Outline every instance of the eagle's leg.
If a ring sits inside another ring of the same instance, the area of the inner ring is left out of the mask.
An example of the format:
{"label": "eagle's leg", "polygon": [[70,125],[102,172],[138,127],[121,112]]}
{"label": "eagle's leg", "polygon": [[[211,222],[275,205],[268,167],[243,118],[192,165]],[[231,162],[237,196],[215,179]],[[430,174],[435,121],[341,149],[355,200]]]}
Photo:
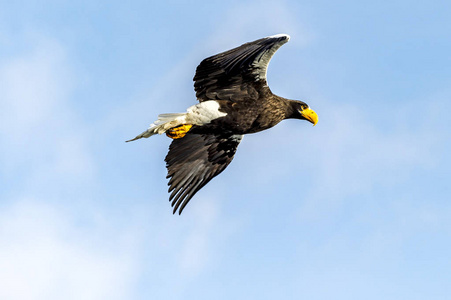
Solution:
{"label": "eagle's leg", "polygon": [[180,125],[169,129],[169,130],[166,131],[166,135],[171,138],[174,139],[178,139],[184,137],[187,133],[192,127],[192,125],[186,124],[182,125]]}

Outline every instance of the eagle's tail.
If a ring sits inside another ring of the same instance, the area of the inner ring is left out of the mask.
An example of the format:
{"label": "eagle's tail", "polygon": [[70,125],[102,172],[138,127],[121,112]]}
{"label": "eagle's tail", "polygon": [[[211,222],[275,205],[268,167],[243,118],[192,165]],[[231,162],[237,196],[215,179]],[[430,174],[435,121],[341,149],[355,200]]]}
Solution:
{"label": "eagle's tail", "polygon": [[168,113],[166,114],[160,114],[155,122],[151,124],[149,128],[134,138],[126,141],[128,142],[143,138],[147,138],[153,135],[165,133],[168,129],[184,124],[187,113]]}

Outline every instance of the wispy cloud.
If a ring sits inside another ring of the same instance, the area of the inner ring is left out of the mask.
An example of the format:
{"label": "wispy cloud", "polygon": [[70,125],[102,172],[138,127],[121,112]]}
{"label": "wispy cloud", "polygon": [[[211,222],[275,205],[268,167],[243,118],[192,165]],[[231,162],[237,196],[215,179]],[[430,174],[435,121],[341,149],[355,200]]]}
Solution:
{"label": "wispy cloud", "polygon": [[[72,215],[35,199],[22,199],[7,207],[3,206],[0,218],[0,242],[2,246],[0,250],[0,299],[124,299],[132,297],[133,292],[132,287],[137,271],[137,267],[134,253],[130,249],[130,240],[124,238],[124,233],[98,224],[88,228],[81,226]],[[117,236],[112,245],[100,237],[106,235]]]}
{"label": "wispy cloud", "polygon": [[[75,83],[64,49],[56,40],[40,36],[33,36],[26,41],[32,46],[26,51],[20,52],[10,59],[0,64],[0,78],[2,85],[0,92],[1,103],[0,116],[0,134],[2,138],[2,157],[0,161],[3,170],[22,177],[24,184],[36,184],[45,178],[47,181],[64,178],[71,180],[90,177],[95,169],[85,135],[86,129],[79,119],[73,112],[73,108],[70,102],[70,95]],[[18,43],[22,37],[17,37]]]}
{"label": "wispy cloud", "polygon": [[[5,181],[13,186],[20,183],[21,188],[5,190],[7,197],[3,198],[0,226],[0,270],[0,298],[9,299],[129,299],[131,283],[136,272],[130,244],[125,241],[116,243],[113,250],[105,246],[105,235],[116,235],[121,241],[121,233],[117,231],[106,233],[107,229],[96,223],[88,228],[80,227],[80,218],[49,203],[67,203],[73,199],[76,204],[83,196],[74,193],[81,185],[93,181],[95,165],[87,138],[85,125],[74,112],[70,100],[72,90],[76,81],[71,72],[71,67],[64,48],[58,41],[44,36],[34,35],[30,36],[16,36],[16,42],[32,45],[25,51],[20,51],[8,60],[0,63],[0,80],[2,84],[0,91],[1,104],[0,131],[2,150],[1,163]],[[85,219],[95,213],[91,208]]]}

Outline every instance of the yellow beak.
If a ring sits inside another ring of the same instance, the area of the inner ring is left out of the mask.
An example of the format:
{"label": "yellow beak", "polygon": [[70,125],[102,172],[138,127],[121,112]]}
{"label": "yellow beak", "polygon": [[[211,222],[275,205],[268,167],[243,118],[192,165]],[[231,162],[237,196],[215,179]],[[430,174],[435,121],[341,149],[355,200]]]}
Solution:
{"label": "yellow beak", "polygon": [[318,120],[318,114],[317,116],[316,112],[309,108],[307,108],[302,111],[301,110],[301,115],[315,126],[317,124]]}

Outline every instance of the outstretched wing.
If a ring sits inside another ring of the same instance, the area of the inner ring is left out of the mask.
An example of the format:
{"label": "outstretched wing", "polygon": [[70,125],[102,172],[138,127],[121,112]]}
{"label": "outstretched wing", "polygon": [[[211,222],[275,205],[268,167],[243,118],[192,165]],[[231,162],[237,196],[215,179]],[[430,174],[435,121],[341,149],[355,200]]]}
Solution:
{"label": "outstretched wing", "polygon": [[194,195],[214,177],[221,173],[230,164],[243,135],[222,136],[218,135],[196,134],[189,133],[183,138],[173,140],[169,148],[169,152],[165,159],[168,172],[167,178],[170,178],[168,185],[171,193],[169,200],[172,201],[173,213],[175,213],[180,206],[179,213],[180,215],[186,205]]}
{"label": "outstretched wing", "polygon": [[200,102],[210,100],[227,100],[236,101],[252,99],[258,99],[261,89],[267,89],[266,73],[269,62],[276,51],[284,44],[289,41],[289,36],[285,34],[279,34],[244,44],[238,47],[205,59],[198,66],[193,80],[197,98]]}

